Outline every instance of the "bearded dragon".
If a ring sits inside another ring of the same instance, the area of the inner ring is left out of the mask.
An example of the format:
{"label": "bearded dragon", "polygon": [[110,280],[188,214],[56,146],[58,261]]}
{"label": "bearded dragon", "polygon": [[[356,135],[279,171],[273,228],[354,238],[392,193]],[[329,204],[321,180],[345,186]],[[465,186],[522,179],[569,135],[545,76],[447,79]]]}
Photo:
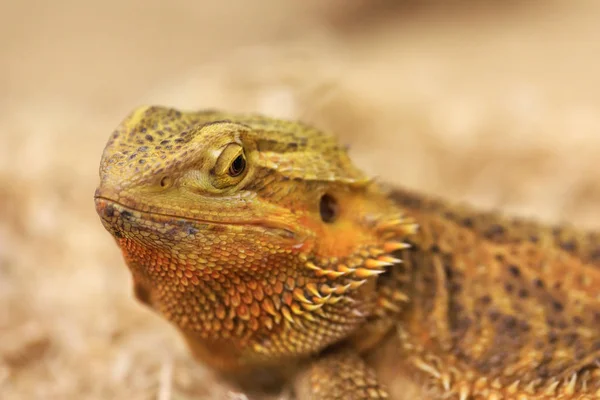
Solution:
{"label": "bearded dragon", "polygon": [[[248,393],[267,393],[288,388],[296,399],[558,399],[600,399],[600,235],[564,226],[554,226],[482,212],[376,182],[358,169],[335,137],[298,122],[215,111],[187,112],[157,106],[137,108],[112,133],[102,156],[95,206],[104,226],[115,239],[132,274],[135,296],[180,329],[194,357]],[[391,353],[384,349],[393,349],[394,373],[381,373],[379,361]]]}

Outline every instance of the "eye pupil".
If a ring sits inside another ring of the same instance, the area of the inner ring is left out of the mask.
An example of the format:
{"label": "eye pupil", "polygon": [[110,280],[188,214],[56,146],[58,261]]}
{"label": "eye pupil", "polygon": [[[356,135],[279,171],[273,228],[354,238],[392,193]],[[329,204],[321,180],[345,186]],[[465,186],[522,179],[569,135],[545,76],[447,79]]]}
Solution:
{"label": "eye pupil", "polygon": [[321,197],[319,207],[321,217],[323,222],[329,223],[334,222],[337,216],[338,212],[338,205],[335,199],[330,195],[326,194]]}
{"label": "eye pupil", "polygon": [[239,176],[244,170],[246,166],[246,162],[244,156],[240,153],[234,160],[231,164],[229,170],[229,175],[233,177]]}

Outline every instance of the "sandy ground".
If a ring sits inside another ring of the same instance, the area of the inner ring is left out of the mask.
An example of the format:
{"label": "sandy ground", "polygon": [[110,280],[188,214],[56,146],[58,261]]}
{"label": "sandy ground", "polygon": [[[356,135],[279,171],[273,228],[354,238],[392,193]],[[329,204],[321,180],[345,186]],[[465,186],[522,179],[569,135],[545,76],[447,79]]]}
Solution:
{"label": "sandy ground", "polygon": [[600,4],[596,1],[321,1],[241,0],[225,2],[163,1],[0,1],[0,399],[186,399],[227,398],[227,389],[191,360],[175,330],[133,300],[128,275],[118,251],[96,217],[92,201],[100,153],[111,131],[136,104],[156,103],[193,109],[207,107],[262,112],[277,116],[300,118],[339,134],[362,169],[389,181],[485,207],[498,207],[512,213],[592,227],[600,227],[600,171],[597,167],[600,143]]}

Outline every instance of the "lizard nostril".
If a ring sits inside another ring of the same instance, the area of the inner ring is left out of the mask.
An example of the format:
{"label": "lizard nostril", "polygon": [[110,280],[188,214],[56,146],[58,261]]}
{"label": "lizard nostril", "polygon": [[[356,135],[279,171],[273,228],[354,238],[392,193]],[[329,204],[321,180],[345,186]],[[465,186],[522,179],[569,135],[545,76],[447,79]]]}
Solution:
{"label": "lizard nostril", "polygon": [[164,176],[160,181],[160,185],[162,188],[166,188],[170,186],[171,186],[172,182],[171,178],[167,176]]}
{"label": "lizard nostril", "polygon": [[337,216],[338,212],[338,205],[335,199],[330,195],[326,194],[321,197],[319,206],[321,218],[322,218],[323,222],[329,223],[334,222]]}

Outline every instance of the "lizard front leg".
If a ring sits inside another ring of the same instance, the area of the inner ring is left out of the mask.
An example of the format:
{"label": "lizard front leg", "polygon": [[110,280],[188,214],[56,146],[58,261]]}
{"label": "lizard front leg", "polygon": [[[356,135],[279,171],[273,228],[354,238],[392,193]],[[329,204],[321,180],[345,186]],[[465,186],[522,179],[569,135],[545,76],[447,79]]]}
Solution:
{"label": "lizard front leg", "polygon": [[354,399],[358,400],[377,399],[385,399],[389,398],[387,389],[379,382],[373,369],[366,364],[359,354],[351,350],[346,350],[339,352],[325,355],[311,363],[297,377],[294,383],[297,400],[313,400]]}

